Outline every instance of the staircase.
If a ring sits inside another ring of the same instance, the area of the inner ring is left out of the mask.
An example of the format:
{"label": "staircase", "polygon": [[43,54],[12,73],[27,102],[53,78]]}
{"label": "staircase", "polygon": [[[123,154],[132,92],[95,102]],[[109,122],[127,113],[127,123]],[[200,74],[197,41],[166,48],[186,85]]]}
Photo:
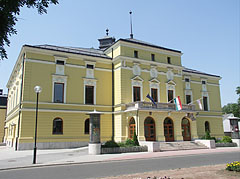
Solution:
{"label": "staircase", "polygon": [[207,149],[209,148],[204,145],[200,143],[196,143],[193,141],[183,141],[181,142],[160,142],[160,150],[163,151],[169,151],[184,150],[188,150],[203,149]]}

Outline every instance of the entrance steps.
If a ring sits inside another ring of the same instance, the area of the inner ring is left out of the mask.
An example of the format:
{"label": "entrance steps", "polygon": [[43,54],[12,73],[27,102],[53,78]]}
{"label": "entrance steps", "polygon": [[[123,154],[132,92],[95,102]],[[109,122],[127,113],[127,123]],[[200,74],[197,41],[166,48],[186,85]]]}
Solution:
{"label": "entrance steps", "polygon": [[186,150],[203,149],[208,149],[208,147],[206,147],[206,146],[202,144],[197,142],[196,144],[194,141],[183,141],[181,142],[160,142],[160,151],[171,151],[182,150]]}

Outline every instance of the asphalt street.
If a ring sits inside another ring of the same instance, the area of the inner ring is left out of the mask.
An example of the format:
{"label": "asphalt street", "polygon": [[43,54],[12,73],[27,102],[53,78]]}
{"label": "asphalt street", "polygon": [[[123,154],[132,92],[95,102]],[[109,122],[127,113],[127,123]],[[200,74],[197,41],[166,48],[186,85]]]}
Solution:
{"label": "asphalt street", "polygon": [[63,165],[46,167],[41,167],[0,171],[0,178],[3,179],[67,179],[76,179],[97,178],[109,176],[114,176],[126,174],[138,173],[150,171],[164,170],[180,168],[186,168],[196,166],[223,164],[234,161],[240,160],[240,152],[233,152],[229,153],[217,153],[205,154],[191,155],[179,156],[163,157],[144,159],[115,161],[103,162],[92,163]]}

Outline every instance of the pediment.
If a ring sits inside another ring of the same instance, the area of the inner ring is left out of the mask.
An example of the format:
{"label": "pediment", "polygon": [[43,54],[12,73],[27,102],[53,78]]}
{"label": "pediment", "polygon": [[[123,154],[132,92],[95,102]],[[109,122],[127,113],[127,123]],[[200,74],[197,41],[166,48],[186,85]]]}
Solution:
{"label": "pediment", "polygon": [[161,82],[157,79],[155,78],[151,78],[153,79],[149,80],[150,83],[159,83]]}
{"label": "pediment", "polygon": [[138,81],[144,81],[141,77],[137,75],[138,76],[134,76],[131,80]]}
{"label": "pediment", "polygon": [[172,80],[168,80],[167,83],[169,85],[176,85],[176,83]]}

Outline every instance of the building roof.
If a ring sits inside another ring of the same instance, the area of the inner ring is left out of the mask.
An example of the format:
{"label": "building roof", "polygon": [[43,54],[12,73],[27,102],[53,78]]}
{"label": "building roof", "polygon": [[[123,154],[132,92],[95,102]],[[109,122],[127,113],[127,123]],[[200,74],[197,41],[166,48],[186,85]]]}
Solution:
{"label": "building roof", "polygon": [[105,55],[103,51],[99,49],[89,48],[72,47],[57,46],[53,45],[49,45],[45,44],[46,45],[23,45],[27,47],[40,48],[38,49],[52,50],[61,52],[77,54],[90,56],[103,58],[110,59],[112,58],[106,55]]}
{"label": "building roof", "polygon": [[229,120],[232,119],[239,120],[240,118],[233,116],[235,115],[231,113],[229,114],[224,114],[223,116],[223,120],[227,120],[225,119]]}
{"label": "building roof", "polygon": [[210,76],[214,77],[221,78],[220,76],[207,73],[198,71],[199,70],[196,70],[184,67],[183,72],[192,73],[197,74]]}
{"label": "building roof", "polygon": [[117,41],[123,41],[137,44],[142,45],[143,45],[156,48],[164,50],[166,50],[174,52],[181,53],[181,51],[168,48],[163,47],[156,45],[143,41],[133,38],[129,38],[123,39],[121,38]]}

